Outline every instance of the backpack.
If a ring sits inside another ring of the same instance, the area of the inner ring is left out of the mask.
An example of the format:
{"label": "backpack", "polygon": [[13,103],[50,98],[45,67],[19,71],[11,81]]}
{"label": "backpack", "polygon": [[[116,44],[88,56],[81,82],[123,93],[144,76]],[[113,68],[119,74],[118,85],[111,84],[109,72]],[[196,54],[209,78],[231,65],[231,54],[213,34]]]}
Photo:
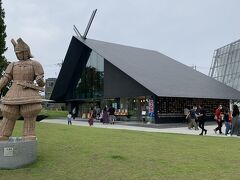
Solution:
{"label": "backpack", "polygon": [[190,118],[192,119],[196,119],[196,114],[195,110],[191,109],[193,110],[190,110]]}

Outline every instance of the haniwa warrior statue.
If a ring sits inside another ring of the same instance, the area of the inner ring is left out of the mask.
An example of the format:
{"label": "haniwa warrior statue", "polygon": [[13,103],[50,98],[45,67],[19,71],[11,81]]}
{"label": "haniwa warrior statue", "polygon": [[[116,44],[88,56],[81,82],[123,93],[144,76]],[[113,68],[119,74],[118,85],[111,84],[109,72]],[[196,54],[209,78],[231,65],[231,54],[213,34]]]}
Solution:
{"label": "haniwa warrior statue", "polygon": [[[1,110],[3,115],[3,119],[0,126],[0,141],[8,140],[12,133],[16,121],[21,115],[24,119],[23,136],[24,139],[32,140],[36,139],[35,128],[36,117],[42,108],[41,102],[42,102],[41,96],[39,95],[39,91],[43,91],[43,86],[45,85],[43,77],[44,77],[44,72],[42,67],[40,63],[36,61],[30,59],[32,57],[29,46],[20,38],[15,42],[14,38],[11,41],[14,47],[14,50],[19,61],[10,63],[5,71],[4,75],[0,80],[0,90],[10,81],[12,81],[12,85],[7,93],[3,98],[1,103]],[[37,85],[34,84],[36,81]]]}

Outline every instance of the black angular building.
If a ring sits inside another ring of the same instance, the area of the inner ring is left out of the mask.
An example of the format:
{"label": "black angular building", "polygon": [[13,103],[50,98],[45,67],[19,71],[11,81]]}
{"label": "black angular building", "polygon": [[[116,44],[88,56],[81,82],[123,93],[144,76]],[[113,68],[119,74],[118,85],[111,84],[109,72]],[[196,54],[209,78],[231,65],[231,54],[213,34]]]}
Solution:
{"label": "black angular building", "polygon": [[217,81],[167,56],[155,51],[132,47],[111,43],[90,39],[85,39],[73,36],[71,41],[59,75],[52,93],[51,99],[57,102],[64,102],[68,104],[69,110],[76,107],[78,112],[78,116],[86,118],[90,107],[97,106],[101,107],[112,105],[117,109],[116,116],[131,120],[142,120],[148,116],[154,116],[151,121],[155,123],[166,122],[173,122],[181,120],[184,116],[184,108],[194,105],[203,104],[206,108],[209,115],[213,114],[216,107],[220,104],[229,108],[229,100],[240,98],[240,92]]}

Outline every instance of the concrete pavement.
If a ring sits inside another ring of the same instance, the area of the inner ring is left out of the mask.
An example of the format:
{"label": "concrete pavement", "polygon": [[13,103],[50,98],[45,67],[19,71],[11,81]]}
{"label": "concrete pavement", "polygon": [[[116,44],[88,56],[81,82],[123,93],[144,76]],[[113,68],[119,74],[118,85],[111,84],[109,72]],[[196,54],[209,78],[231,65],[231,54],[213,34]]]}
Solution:
{"label": "concrete pavement", "polygon": [[[150,125],[139,123],[134,122],[136,123],[127,122],[129,123],[119,122],[117,121],[114,125],[108,124],[103,124],[99,122],[94,122],[93,128],[102,128],[113,129],[132,130],[137,131],[152,132],[173,133],[179,134],[198,135],[201,133],[201,130],[192,130],[194,129],[189,130],[187,127],[187,124],[183,123],[165,124],[158,124],[154,125],[154,124]],[[234,136],[227,136],[218,134],[218,132],[216,135],[213,129],[217,127],[217,126],[218,125],[213,122],[211,122],[206,124],[205,129],[207,129],[207,136],[213,136],[230,138],[231,137],[235,137],[239,138],[240,136],[232,135]],[[45,119],[40,122],[42,123],[50,123],[63,124],[67,125],[67,120],[65,119]],[[88,122],[85,120],[74,120],[73,122],[72,120],[72,125],[79,126],[89,126]],[[225,125],[223,125],[222,129],[223,135],[225,131]]]}

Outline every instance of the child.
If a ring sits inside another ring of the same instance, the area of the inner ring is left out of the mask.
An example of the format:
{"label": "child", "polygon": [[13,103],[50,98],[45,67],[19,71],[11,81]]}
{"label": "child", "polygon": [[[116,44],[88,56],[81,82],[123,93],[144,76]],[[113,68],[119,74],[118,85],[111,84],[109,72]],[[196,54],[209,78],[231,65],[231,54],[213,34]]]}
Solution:
{"label": "child", "polygon": [[72,116],[70,112],[69,113],[67,116],[68,126],[69,124],[72,125],[71,119],[72,121]]}

